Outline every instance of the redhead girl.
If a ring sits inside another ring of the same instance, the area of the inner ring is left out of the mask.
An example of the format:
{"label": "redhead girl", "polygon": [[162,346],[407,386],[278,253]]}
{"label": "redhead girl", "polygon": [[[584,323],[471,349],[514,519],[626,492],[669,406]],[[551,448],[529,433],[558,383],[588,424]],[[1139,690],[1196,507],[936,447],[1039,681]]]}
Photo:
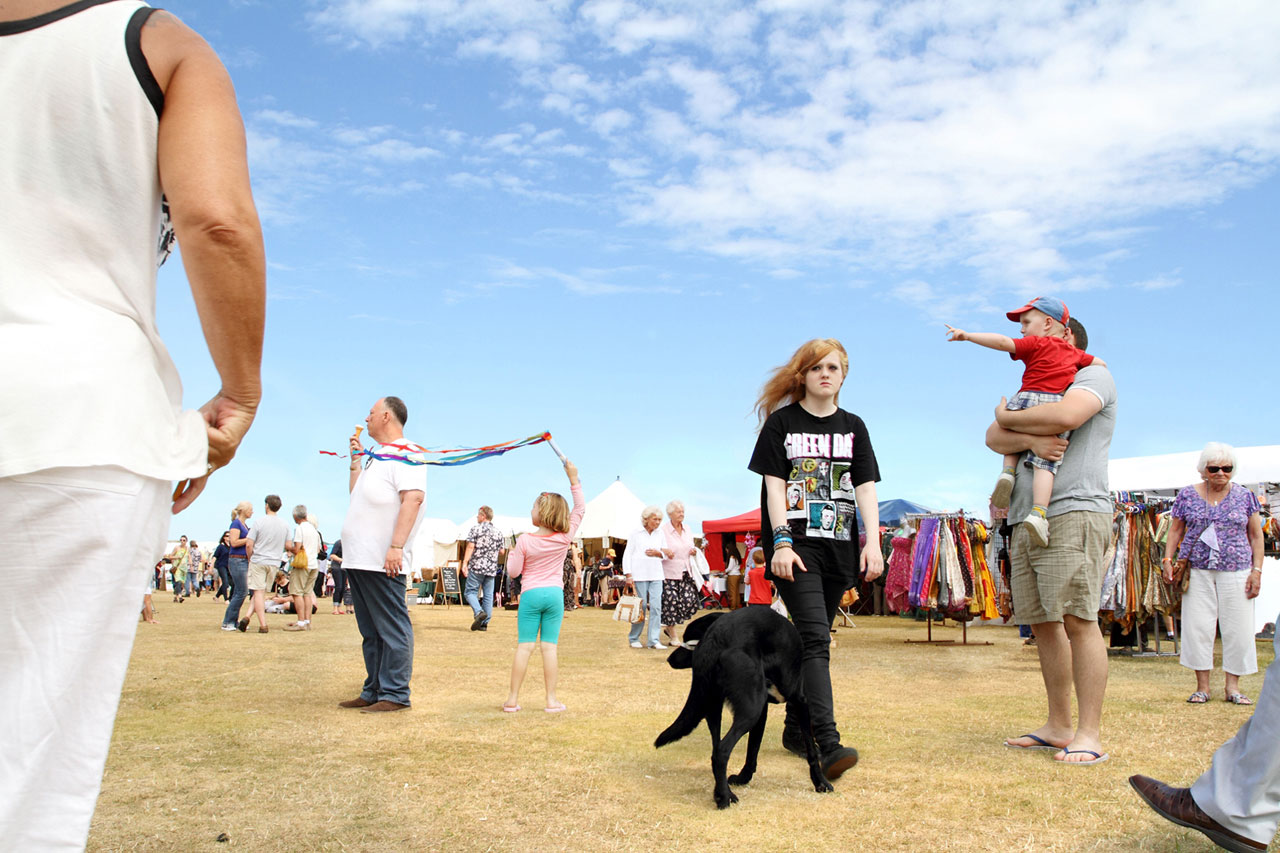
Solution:
{"label": "redhead girl", "polygon": [[[883,572],[883,558],[878,548],[860,549],[855,514],[855,500],[867,530],[879,530],[875,482],[880,479],[877,461],[863,419],[837,406],[839,394],[848,373],[848,356],[843,346],[834,338],[808,341],[766,381],[756,405],[762,427],[748,468],[761,476],[762,543],[768,567],[765,577],[773,582],[803,639],[803,678],[824,774],[832,781],[858,762],[857,750],[842,744],[835,720],[829,664],[830,631],[842,594],[856,582],[859,571],[870,582]],[[788,502],[788,493],[799,484],[807,495],[832,495],[816,513]],[[789,710],[782,745],[804,756],[804,737]],[[836,471],[848,476],[854,498],[830,480]]]}
{"label": "redhead girl", "polygon": [[555,692],[558,670],[557,643],[564,612],[562,567],[585,511],[585,504],[576,466],[566,459],[564,466],[570,484],[573,506],[571,511],[565,499],[559,494],[544,492],[536,500],[531,511],[531,520],[537,531],[519,537],[507,561],[507,572],[510,577],[523,577],[518,610],[518,644],[512,668],[509,697],[502,707],[505,712],[519,712],[518,696],[535,643],[541,638],[543,668],[546,691],[545,712],[556,713],[565,711],[565,705],[557,700]]}

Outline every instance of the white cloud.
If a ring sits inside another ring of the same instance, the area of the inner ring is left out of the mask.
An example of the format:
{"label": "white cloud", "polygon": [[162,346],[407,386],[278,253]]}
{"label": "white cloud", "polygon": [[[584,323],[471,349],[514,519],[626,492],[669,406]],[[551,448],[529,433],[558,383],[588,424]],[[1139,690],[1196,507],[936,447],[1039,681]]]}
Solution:
{"label": "white cloud", "polygon": [[266,122],[284,127],[301,128],[313,128],[317,126],[317,122],[311,119],[297,115],[289,111],[264,109],[254,113],[253,118]]}
{"label": "white cloud", "polygon": [[[708,0],[695,4],[673,0],[549,0],[333,0],[312,17],[317,27],[342,39],[369,42],[421,40],[436,52],[511,65],[512,105],[540,104],[550,125],[566,122],[564,135],[536,147],[522,131],[496,152],[511,160],[486,171],[486,180],[511,192],[563,199],[572,194],[524,175],[554,156],[585,157],[596,164],[627,221],[665,228],[685,246],[789,269],[840,261],[898,269],[920,281],[938,264],[963,262],[991,287],[1024,291],[1107,286],[1107,266],[1123,255],[1135,221],[1154,212],[1211,204],[1270,175],[1280,156],[1280,6],[1269,0],[1149,0],[1124,4],[1035,3],[837,0]],[[575,135],[587,131],[605,140],[606,150],[584,151]],[[898,296],[911,300],[919,291],[904,286]],[[932,298],[949,291],[937,282]]]}
{"label": "white cloud", "polygon": [[1141,281],[1134,282],[1132,286],[1137,289],[1149,291],[1160,290],[1176,287],[1182,284],[1181,278],[1175,274],[1161,274],[1154,277]]}

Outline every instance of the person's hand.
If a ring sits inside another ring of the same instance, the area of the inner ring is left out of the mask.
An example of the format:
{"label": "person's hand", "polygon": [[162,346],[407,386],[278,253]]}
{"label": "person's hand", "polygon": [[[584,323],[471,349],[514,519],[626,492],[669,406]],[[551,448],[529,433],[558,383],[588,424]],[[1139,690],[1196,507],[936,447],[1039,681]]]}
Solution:
{"label": "person's hand", "polygon": [[460,572],[462,577],[466,579],[468,572],[468,565],[464,564],[460,566]]}
{"label": "person's hand", "polygon": [[653,548],[649,548],[651,549],[646,549],[645,554],[650,557],[660,558],[664,555],[660,549]]}
{"label": "person's hand", "polygon": [[770,564],[770,568],[775,577],[781,580],[789,581],[793,580],[795,571],[807,572],[802,559],[792,548],[784,548],[776,549]]}
{"label": "person's hand", "polygon": [[173,493],[172,513],[177,514],[189,506],[204,489],[211,474],[231,461],[255,417],[258,399],[239,399],[221,391],[199,409],[206,423],[208,447],[207,470],[204,476],[179,482]]}
{"label": "person's hand", "polygon": [[1027,435],[1026,437],[1029,441],[1030,449],[1033,454],[1049,461],[1057,462],[1061,461],[1069,444],[1067,440],[1060,438],[1056,435],[1039,436]]}
{"label": "person's hand", "polygon": [[364,449],[361,441],[359,437],[359,431],[355,431],[352,435],[349,441],[349,448],[352,455],[352,463],[355,463],[354,455],[360,452]]}
{"label": "person's hand", "polygon": [[401,572],[403,565],[403,550],[397,548],[389,547],[384,560],[384,570],[389,577],[397,577]]}
{"label": "person's hand", "polygon": [[1161,572],[1163,579],[1166,583],[1173,583],[1174,577],[1174,570],[1172,562],[1163,564]]}
{"label": "person's hand", "polygon": [[564,462],[564,466],[565,472],[571,485],[575,485],[579,483],[579,474],[577,466],[573,464],[570,460],[566,459]]}
{"label": "person's hand", "polygon": [[690,548],[689,555],[687,556],[694,556],[698,553],[698,549],[696,548]]}
{"label": "person's hand", "polygon": [[1246,599],[1254,599],[1260,594],[1261,582],[1261,571],[1253,568],[1249,573],[1245,586],[1245,591]]}
{"label": "person's hand", "polygon": [[951,325],[944,324],[948,331],[948,341],[955,342],[962,342],[967,340],[967,336],[965,331],[949,326]]}
{"label": "person's hand", "polygon": [[873,581],[884,572],[883,556],[879,549],[872,547],[862,548],[860,559],[861,572],[866,581]]}
{"label": "person's hand", "polygon": [[664,558],[669,560],[674,559],[674,551],[670,549],[664,549],[660,552]]}

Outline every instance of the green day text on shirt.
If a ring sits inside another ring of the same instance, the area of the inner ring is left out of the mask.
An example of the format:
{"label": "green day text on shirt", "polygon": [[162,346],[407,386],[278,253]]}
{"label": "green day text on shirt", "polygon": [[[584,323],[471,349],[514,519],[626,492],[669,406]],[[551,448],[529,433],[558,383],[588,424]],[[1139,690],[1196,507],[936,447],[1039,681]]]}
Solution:
{"label": "green day text on shirt", "polygon": [[787,522],[794,528],[799,521],[806,537],[849,541],[857,527],[851,466],[855,433],[813,433],[797,432],[787,434],[784,440],[785,453],[791,465],[786,485]]}

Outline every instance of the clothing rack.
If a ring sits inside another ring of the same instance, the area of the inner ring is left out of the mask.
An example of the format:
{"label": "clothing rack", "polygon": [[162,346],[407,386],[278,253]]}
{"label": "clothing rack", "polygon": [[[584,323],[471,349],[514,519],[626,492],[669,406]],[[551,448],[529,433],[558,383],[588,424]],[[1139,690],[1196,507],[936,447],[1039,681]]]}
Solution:
{"label": "clothing rack", "polygon": [[[968,620],[959,620],[962,628],[962,637],[958,644],[955,639],[935,639],[932,634],[934,608],[922,600],[916,607],[926,609],[926,640],[908,639],[903,642],[910,644],[943,645],[957,647],[994,646],[990,641],[970,642],[967,638],[967,630]],[[962,510],[953,512],[909,513],[903,516],[903,521],[919,521],[927,519],[935,519],[941,521],[959,521],[962,525],[968,523],[970,517]],[[967,591],[972,594],[976,593],[981,582],[980,574],[976,563],[970,562],[968,580],[974,588]],[[990,576],[990,568],[984,565],[985,572]],[[919,532],[915,547],[920,547]],[[972,554],[973,545],[969,544],[969,553]],[[921,525],[916,524],[918,532]],[[945,625],[945,615],[943,621]]]}
{"label": "clothing rack", "polygon": [[933,639],[932,634],[932,611],[929,611],[926,618],[927,638],[923,640],[913,639],[903,640],[908,644],[921,644],[944,645],[955,647],[967,647],[990,646],[995,645],[989,641],[974,642],[972,643],[967,640],[967,621],[960,623],[962,628],[962,637],[959,643],[952,639]]}

